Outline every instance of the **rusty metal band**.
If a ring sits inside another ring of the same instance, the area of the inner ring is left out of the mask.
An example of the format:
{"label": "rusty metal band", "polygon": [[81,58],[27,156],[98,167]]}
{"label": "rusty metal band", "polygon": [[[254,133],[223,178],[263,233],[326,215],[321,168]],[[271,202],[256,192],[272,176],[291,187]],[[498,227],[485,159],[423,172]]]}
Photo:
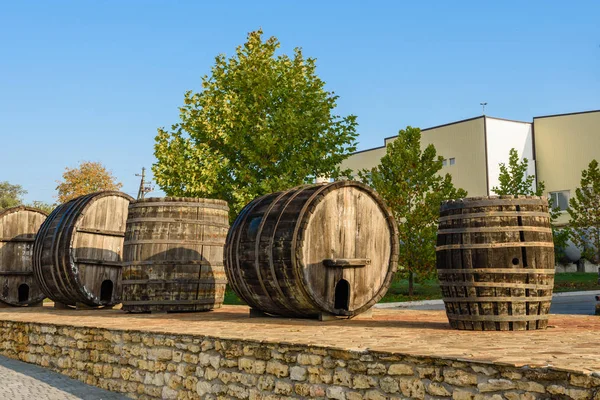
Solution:
{"label": "rusty metal band", "polygon": [[119,237],[123,237],[125,236],[125,232],[119,231],[114,231],[98,229],[86,228],[77,227],[76,230],[78,232],[90,234],[93,234],[105,236]]}
{"label": "rusty metal band", "polygon": [[556,269],[539,269],[507,268],[458,268],[456,269],[437,269],[438,274],[442,275],[447,274],[554,274]]}
{"label": "rusty metal band", "polygon": [[123,306],[144,305],[192,305],[215,304],[216,302],[214,298],[212,299],[207,299],[185,300],[165,300],[147,301],[143,300],[137,301],[122,301]]}
{"label": "rusty metal band", "polygon": [[453,220],[459,220],[476,218],[493,217],[541,217],[550,218],[549,213],[545,212],[521,211],[490,211],[488,212],[472,213],[460,214],[456,214],[445,216],[440,217],[438,221],[441,222]]}
{"label": "rusty metal band", "polygon": [[0,271],[0,276],[17,276],[15,275],[24,276],[32,275],[35,273],[32,271]]}
{"label": "rusty metal band", "polygon": [[221,262],[212,262],[205,260],[151,260],[147,261],[126,261],[121,264],[124,266],[133,266],[162,265],[197,265],[202,266],[221,267],[221,268],[225,265]]}
{"label": "rusty metal band", "polygon": [[213,227],[219,227],[229,229],[229,224],[225,224],[208,221],[204,220],[194,219],[172,218],[157,218],[153,217],[151,218],[131,218],[127,219],[127,224],[135,223],[140,222],[144,223],[147,222],[155,222],[178,223],[183,223],[188,224],[201,225]]}
{"label": "rusty metal band", "polygon": [[443,298],[444,302],[457,303],[485,303],[504,302],[519,303],[542,302],[548,302],[552,300],[552,296],[534,297],[499,297],[496,296],[492,297],[455,297]]}
{"label": "rusty metal band", "polygon": [[198,207],[202,208],[222,210],[227,212],[229,211],[229,207],[225,205],[221,205],[212,203],[192,202],[142,202],[130,204],[129,208],[140,208],[144,207],[148,208],[153,207]]}
{"label": "rusty metal band", "polygon": [[436,251],[448,250],[461,249],[489,249],[500,248],[523,247],[554,247],[554,242],[507,242],[505,243],[491,243],[469,244],[456,244],[437,246]]}
{"label": "rusty metal band", "polygon": [[531,284],[519,283],[492,282],[440,282],[439,285],[445,287],[463,287],[486,288],[499,288],[520,289],[553,290],[554,285]]}
{"label": "rusty metal band", "polygon": [[100,265],[112,267],[116,267],[121,268],[123,264],[122,262],[118,261],[101,260],[91,259],[82,259],[76,258],[72,261],[77,264],[94,265]]}
{"label": "rusty metal band", "polygon": [[130,245],[147,244],[182,244],[192,245],[215,246],[224,246],[225,242],[215,242],[192,240],[163,240],[150,239],[146,240],[137,240],[125,241],[124,246]]}
{"label": "rusty metal band", "polygon": [[124,285],[143,284],[149,285],[156,284],[212,284],[226,284],[228,280],[224,279],[215,279],[207,278],[205,279],[139,279],[123,280],[120,282]]}
{"label": "rusty metal band", "polygon": [[467,233],[481,233],[486,232],[490,233],[497,232],[520,232],[522,231],[535,232],[552,233],[552,229],[548,227],[522,226],[505,226],[503,227],[484,227],[462,228],[442,229],[438,230],[438,234],[444,234]]}
{"label": "rusty metal band", "polygon": [[503,322],[526,321],[531,321],[548,320],[550,316],[546,315],[509,315],[505,316],[491,315],[467,315],[451,314],[447,314],[449,320],[455,320],[460,321],[493,322]]}

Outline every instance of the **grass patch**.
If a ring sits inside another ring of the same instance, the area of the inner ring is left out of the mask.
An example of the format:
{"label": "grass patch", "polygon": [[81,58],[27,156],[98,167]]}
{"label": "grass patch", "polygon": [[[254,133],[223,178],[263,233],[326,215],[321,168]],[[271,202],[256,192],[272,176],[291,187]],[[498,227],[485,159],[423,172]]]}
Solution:
{"label": "grass patch", "polygon": [[598,283],[598,279],[599,275],[596,273],[562,273],[555,275],[555,281],[554,292],[566,292],[577,291],[600,290],[600,286]]}
{"label": "grass patch", "polygon": [[408,296],[408,282],[407,278],[402,280],[394,280],[390,288],[387,293],[380,302],[383,303],[412,301],[438,299],[442,298],[441,290],[437,280],[429,280],[422,283],[421,284],[417,283],[414,284],[413,296]]}

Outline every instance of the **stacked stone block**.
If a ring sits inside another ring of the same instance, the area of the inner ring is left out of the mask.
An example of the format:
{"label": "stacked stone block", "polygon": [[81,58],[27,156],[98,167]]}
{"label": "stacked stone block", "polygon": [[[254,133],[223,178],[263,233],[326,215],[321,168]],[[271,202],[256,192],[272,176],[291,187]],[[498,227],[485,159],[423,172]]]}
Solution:
{"label": "stacked stone block", "polygon": [[313,398],[346,400],[413,399],[500,400],[559,399],[600,400],[600,376],[556,369],[503,366],[465,361],[409,356],[381,352],[357,351],[289,344],[264,343],[185,335],[168,335],[155,333],[2,321],[0,325],[0,353],[6,356],[46,367],[89,384],[124,394],[137,399],[252,399]]}

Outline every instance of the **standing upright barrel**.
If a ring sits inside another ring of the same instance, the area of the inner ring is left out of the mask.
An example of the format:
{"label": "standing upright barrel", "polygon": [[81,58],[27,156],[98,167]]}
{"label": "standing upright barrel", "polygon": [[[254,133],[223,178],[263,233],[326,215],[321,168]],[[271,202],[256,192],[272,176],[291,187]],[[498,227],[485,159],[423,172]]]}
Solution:
{"label": "standing upright barrel", "polygon": [[387,291],[397,268],[398,242],[396,223],[390,211],[379,196],[369,187],[354,181],[338,182],[303,186],[257,198],[242,210],[229,232],[225,249],[225,265],[228,279],[233,290],[252,307],[269,314],[297,317],[316,317],[320,315],[353,316],[367,310],[383,297]]}
{"label": "standing upright barrel", "polygon": [[100,306],[112,306],[120,302],[120,286],[123,244],[128,206],[132,198],[124,193],[113,191],[104,191],[81,196],[57,207],[41,226],[35,241],[33,263],[35,275],[44,293],[58,305],[99,307]]}
{"label": "standing upright barrel", "polygon": [[13,306],[25,306],[41,303],[45,297],[34,277],[32,263],[32,252],[36,234],[39,228],[47,217],[46,213],[38,209],[23,206],[19,206],[0,211],[0,304],[7,304]]}
{"label": "standing upright barrel", "polygon": [[453,328],[464,330],[529,330],[546,328],[554,283],[554,248],[547,199],[535,196],[496,196],[492,197],[478,197],[447,201],[441,204],[437,245],[437,269],[448,318]]}
{"label": "standing upright barrel", "polygon": [[227,282],[223,265],[223,248],[229,226],[227,202],[221,200],[194,198],[167,197],[142,199],[130,204],[124,247],[123,292],[123,310],[130,312],[176,312],[205,311],[220,307],[223,301]]}

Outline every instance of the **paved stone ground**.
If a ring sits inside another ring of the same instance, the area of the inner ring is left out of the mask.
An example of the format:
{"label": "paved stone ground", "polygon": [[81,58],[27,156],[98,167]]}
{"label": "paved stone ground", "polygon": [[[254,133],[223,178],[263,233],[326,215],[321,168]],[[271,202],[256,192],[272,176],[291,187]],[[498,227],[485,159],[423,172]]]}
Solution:
{"label": "paved stone ground", "polygon": [[37,308],[13,308],[0,310],[0,320],[134,331],[206,336],[236,340],[251,340],[278,343],[284,342],[361,351],[365,350],[391,352],[396,354],[426,356],[459,360],[496,363],[515,366],[552,366],[559,369],[589,373],[600,372],[600,341],[597,336],[600,331],[600,320],[599,316],[550,315],[548,330],[506,332],[459,331],[451,329],[444,311],[426,311],[375,309],[371,319],[336,320],[324,322],[309,320],[265,317],[249,318],[247,306],[225,306],[213,312],[176,314],[127,314],[120,310],[59,310],[46,306]]}
{"label": "paved stone ground", "polygon": [[15,400],[73,400],[77,399],[94,400],[122,400],[128,398],[121,395],[91,386],[44,368],[0,356],[0,399]]}

